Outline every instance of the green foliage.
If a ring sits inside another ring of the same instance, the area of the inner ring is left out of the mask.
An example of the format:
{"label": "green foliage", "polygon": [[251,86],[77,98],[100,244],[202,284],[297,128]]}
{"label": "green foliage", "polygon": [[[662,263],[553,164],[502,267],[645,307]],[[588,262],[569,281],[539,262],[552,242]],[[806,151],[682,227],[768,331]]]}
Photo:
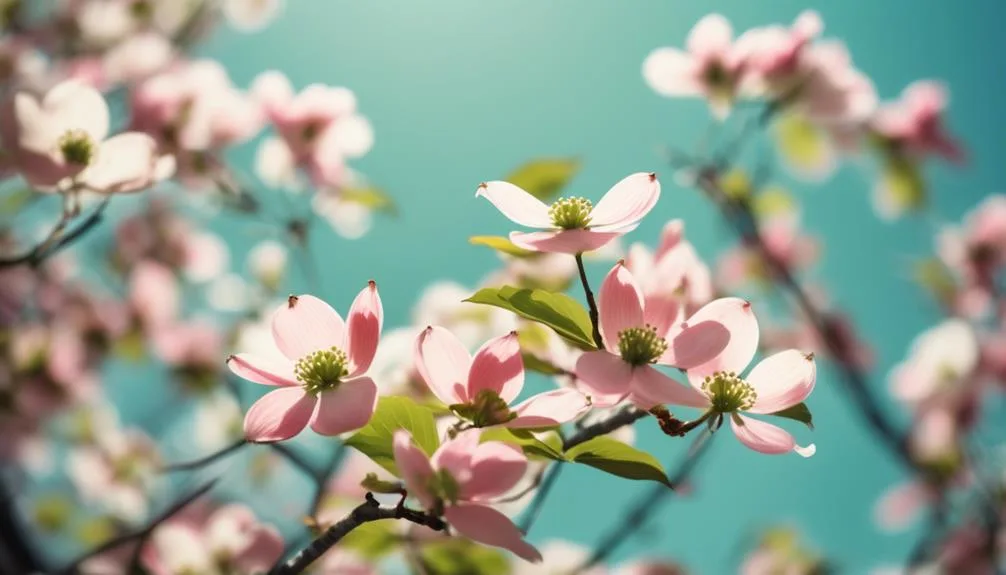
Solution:
{"label": "green foliage", "polygon": [[481,441],[499,441],[519,446],[530,457],[543,458],[558,461],[567,461],[562,452],[562,441],[555,432],[543,432],[533,433],[529,430],[519,429],[510,429],[503,427],[494,427],[483,430],[481,437]]}
{"label": "green foliage", "polygon": [[360,484],[363,488],[374,493],[395,494],[402,492],[403,486],[397,482],[386,481],[379,479],[376,473],[368,473]]}
{"label": "green foliage", "polygon": [[812,430],[814,428],[813,424],[812,415],[805,403],[801,403],[780,411],[772,413],[770,415],[794,420],[802,423]]}
{"label": "green foliage", "polygon": [[541,252],[536,252],[524,249],[514,244],[508,239],[502,236],[473,236],[469,238],[469,243],[473,245],[480,245],[489,247],[499,252],[507,254],[512,256],[524,258],[540,256]]}
{"label": "green foliage", "polygon": [[374,462],[398,476],[398,471],[394,461],[393,448],[393,437],[396,430],[404,429],[411,434],[417,446],[430,456],[438,448],[439,441],[433,415],[433,411],[404,396],[380,397],[376,411],[368,424],[346,440],[346,445],[354,448],[371,458]]}
{"label": "green foliage", "polygon": [[463,538],[450,538],[428,544],[424,546],[421,552],[422,561],[429,572],[439,575],[507,575],[510,571],[510,562],[504,552],[492,547],[476,544]]}
{"label": "green foliage", "polygon": [[464,301],[490,305],[511,311],[522,317],[542,324],[550,328],[567,341],[580,349],[587,350],[596,349],[591,336],[592,328],[587,310],[575,300],[565,294],[536,289],[519,289],[508,285],[497,288],[483,288]]}
{"label": "green foliage", "polygon": [[340,540],[339,547],[351,550],[365,560],[376,560],[396,550],[401,540],[395,520],[389,519],[365,523],[355,528]]}
{"label": "green foliage", "polygon": [[578,463],[582,463],[620,477],[635,480],[647,480],[662,483],[669,487],[673,487],[660,463],[652,456],[633,447],[607,436],[600,436],[572,448],[566,452],[566,457]]}
{"label": "green foliage", "polygon": [[530,161],[522,165],[508,175],[504,180],[522,188],[540,200],[547,201],[558,195],[579,171],[580,161],[575,158],[538,158]]}
{"label": "green foliage", "polygon": [[359,204],[371,210],[385,213],[393,215],[397,215],[397,207],[394,203],[393,199],[385,192],[377,187],[369,186],[362,187],[352,187],[340,189],[340,194],[348,201]]}

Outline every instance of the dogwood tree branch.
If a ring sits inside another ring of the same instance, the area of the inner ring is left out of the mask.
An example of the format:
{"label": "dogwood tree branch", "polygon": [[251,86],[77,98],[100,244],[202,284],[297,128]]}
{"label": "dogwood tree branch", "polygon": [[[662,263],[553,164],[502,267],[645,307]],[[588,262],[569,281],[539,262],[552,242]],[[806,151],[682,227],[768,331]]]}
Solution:
{"label": "dogwood tree branch", "polygon": [[235,452],[244,446],[248,445],[248,441],[243,438],[219,450],[204,457],[195,460],[166,465],[161,470],[166,473],[195,470],[206,466]]}
{"label": "dogwood tree branch", "polygon": [[590,318],[592,325],[592,335],[594,342],[598,349],[603,349],[603,340],[599,328],[599,314],[597,304],[587,278],[581,254],[576,254],[575,257],[580,278],[588,305]]}
{"label": "dogwood tree branch", "polygon": [[419,525],[425,526],[436,531],[444,531],[447,527],[445,522],[441,519],[423,512],[412,510],[404,506],[404,498],[395,508],[383,508],[371,493],[367,493],[365,502],[357,507],[344,518],[331,526],[288,561],[277,564],[269,571],[269,575],[292,575],[303,572],[306,568],[353,530],[366,523],[387,519],[403,519]]}
{"label": "dogwood tree branch", "polygon": [[104,212],[110,202],[111,196],[107,196],[92,212],[75,227],[65,234],[67,228],[72,221],[73,217],[70,213],[64,213],[45,239],[30,250],[20,255],[0,259],[0,268],[14,267],[22,265],[37,267],[64,248],[77,241],[100,223],[103,218]]}

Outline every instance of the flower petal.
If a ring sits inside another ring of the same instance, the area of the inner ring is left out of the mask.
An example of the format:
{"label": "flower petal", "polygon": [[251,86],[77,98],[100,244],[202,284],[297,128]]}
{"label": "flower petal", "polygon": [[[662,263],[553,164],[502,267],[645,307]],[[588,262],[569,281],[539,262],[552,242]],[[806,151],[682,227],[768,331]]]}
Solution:
{"label": "flower petal", "polygon": [[714,359],[688,369],[689,380],[696,385],[700,384],[704,377],[718,371],[742,373],[751,361],[757,351],[759,332],[757,320],[748,301],[734,297],[716,299],[701,308],[686,321],[686,329],[707,321],[719,323],[729,331],[730,339],[726,347]]}
{"label": "flower petal", "polygon": [[698,95],[703,91],[698,79],[698,65],[696,60],[690,55],[676,48],[665,47],[655,50],[648,55],[643,64],[643,76],[645,81],[657,94],[667,97],[694,96]]}
{"label": "flower petal", "polygon": [[227,360],[227,365],[231,372],[246,380],[264,385],[277,386],[300,386],[294,374],[292,363],[286,363],[252,354],[243,353],[229,356]]}
{"label": "flower petal", "polygon": [[646,325],[653,326],[659,336],[666,337],[673,326],[683,320],[684,307],[682,299],[673,293],[645,293],[643,307],[644,311],[643,320]]}
{"label": "flower petal", "polygon": [[658,363],[688,370],[709,362],[721,355],[729,344],[731,339],[731,334],[724,324],[711,320],[698,322],[694,324],[690,323],[673,337],[668,343],[668,348],[658,361]]}
{"label": "flower petal", "polygon": [[464,500],[485,500],[502,495],[511,489],[523,478],[528,466],[527,458],[519,447],[498,441],[489,441],[478,445],[471,459],[471,479],[462,486],[460,498]]}
{"label": "flower petal", "polygon": [[582,354],[576,363],[575,371],[577,378],[595,405],[604,406],[610,406],[616,404],[629,393],[632,382],[632,367],[618,356],[603,350]]}
{"label": "flower petal", "polygon": [[738,440],[749,448],[759,453],[772,454],[781,454],[793,451],[804,457],[810,457],[816,450],[812,444],[807,447],[797,446],[791,434],[777,426],[748,417],[737,415],[731,418],[731,426]]}
{"label": "flower petal", "polygon": [[689,52],[696,57],[703,58],[721,55],[730,49],[733,34],[731,24],[723,15],[713,13],[705,16],[693,27],[688,36],[686,43]]}
{"label": "flower petal", "polygon": [[660,184],[655,174],[640,172],[626,177],[614,185],[601,199],[591,212],[591,228],[598,231],[610,231],[604,228],[618,229],[637,224],[655,205],[660,195]]}
{"label": "flower petal", "polygon": [[590,408],[590,404],[584,394],[577,390],[568,388],[553,390],[536,395],[526,400],[512,409],[518,416],[505,425],[510,428],[528,428],[556,426],[573,420]]}
{"label": "flower petal", "polygon": [[431,463],[434,469],[448,471],[461,488],[473,477],[472,467],[474,453],[478,447],[481,435],[481,429],[470,429],[457,434],[455,438],[443,443],[431,457]]}
{"label": "flower petal", "polygon": [[466,348],[457,337],[447,329],[437,326],[429,326],[418,335],[415,345],[414,360],[416,369],[434,395],[446,405],[468,402],[466,383],[472,360]]}
{"label": "flower petal", "polygon": [[157,152],[157,143],[151,136],[137,132],[128,132],[113,137],[101,144],[96,161],[84,173],[84,184],[94,190],[106,194],[135,192],[146,189],[155,183],[155,173],[159,159]]}
{"label": "flower petal", "polygon": [[885,532],[895,532],[905,529],[918,517],[919,513],[931,500],[933,496],[932,490],[922,481],[910,481],[893,486],[886,491],[877,502],[874,508],[874,519],[878,526]]}
{"label": "flower petal", "polygon": [[754,406],[749,411],[753,413],[766,414],[782,410],[804,401],[814,389],[816,378],[816,366],[813,355],[791,349],[777,353],[764,359],[753,368],[746,379],[757,393],[757,399]]}
{"label": "flower petal", "polygon": [[289,296],[288,301],[274,313],[272,320],[272,333],[278,347],[289,359],[295,361],[313,352],[332,347],[345,348],[346,328],[343,319],[329,304],[311,295]]}
{"label": "flower petal", "polygon": [[284,387],[268,393],[253,404],[244,418],[244,434],[247,439],[254,442],[269,442],[286,440],[300,433],[307,425],[315,408],[316,398],[297,387]]}
{"label": "flower petal", "polygon": [[618,334],[627,328],[643,327],[643,295],[639,286],[632,273],[625,267],[623,263],[619,261],[608,273],[601,286],[598,300],[600,331],[607,349],[614,353],[617,349]]}
{"label": "flower petal", "polygon": [[518,396],[524,385],[524,367],[516,331],[488,341],[474,354],[467,379],[467,398],[473,400],[482,389],[489,389],[494,391],[508,404]]}
{"label": "flower petal", "polygon": [[427,455],[415,445],[410,434],[404,430],[399,430],[394,433],[393,444],[393,450],[395,462],[407,489],[410,494],[418,499],[425,509],[431,509],[434,505],[434,499],[427,489],[428,480],[433,474],[433,468]]}
{"label": "flower petal", "polygon": [[477,190],[476,197],[485,197],[505,216],[512,221],[523,226],[531,228],[549,228],[553,226],[548,206],[521,188],[508,182],[500,181],[492,181],[480,185]]}
{"label": "flower petal", "polygon": [[348,318],[347,351],[350,364],[350,378],[365,372],[370,366],[376,352],[381,333],[383,321],[383,308],[381,299],[375,282],[371,281],[356,297],[350,309]]}
{"label": "flower petal", "polygon": [[668,404],[700,408],[705,408],[709,406],[709,401],[708,397],[690,387],[679,383],[675,380],[650,366],[642,366],[634,369],[632,384],[631,399],[634,404],[643,409],[648,409],[658,405]]}
{"label": "flower petal", "polygon": [[542,560],[541,554],[531,545],[523,539],[523,535],[510,519],[497,510],[485,506],[470,504],[463,504],[447,508],[444,516],[448,523],[462,535],[474,541],[488,545],[508,549],[525,560],[537,563]]}
{"label": "flower petal", "polygon": [[47,93],[42,102],[42,106],[52,122],[58,129],[60,135],[70,130],[83,130],[97,143],[103,141],[108,134],[110,117],[107,104],[99,91],[90,86],[75,80],[70,80],[57,85]]}
{"label": "flower petal", "polygon": [[635,228],[633,226],[628,228],[614,231],[597,231],[589,229],[578,229],[535,232],[510,232],[509,239],[516,245],[525,249],[541,252],[575,254],[593,251],[598,249]]}
{"label": "flower petal", "polygon": [[341,382],[336,389],[323,392],[318,395],[318,405],[311,420],[311,427],[317,434],[329,436],[337,435],[358,429],[366,425],[375,411],[377,402],[377,386],[370,377],[361,377],[356,379]]}

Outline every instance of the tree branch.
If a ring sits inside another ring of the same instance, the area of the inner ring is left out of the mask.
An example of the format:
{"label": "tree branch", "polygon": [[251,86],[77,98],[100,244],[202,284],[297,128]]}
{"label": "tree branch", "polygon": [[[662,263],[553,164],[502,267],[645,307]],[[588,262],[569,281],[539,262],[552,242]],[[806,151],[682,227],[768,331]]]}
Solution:
{"label": "tree branch", "polygon": [[66,234],[62,235],[72,220],[70,215],[64,214],[44,240],[26,253],[16,256],[5,258],[0,258],[0,268],[13,267],[21,265],[27,265],[34,268],[38,266],[61,250],[76,241],[101,222],[105,210],[110,202],[111,196],[107,196],[96,209],[76,227]]}
{"label": "tree branch", "polygon": [[592,325],[592,336],[595,344],[599,349],[603,349],[603,340],[599,330],[599,317],[598,308],[587,278],[582,258],[582,254],[576,254],[575,259],[577,264],[579,275],[585,294],[588,305],[590,318]]}
{"label": "tree branch", "polygon": [[568,438],[563,443],[563,452],[592,439],[612,432],[622,427],[630,425],[643,418],[649,415],[648,412],[632,407],[628,407],[623,409],[614,415],[608,418],[583,428]]}
{"label": "tree branch", "polygon": [[166,465],[162,468],[162,472],[168,473],[193,470],[201,468],[229,455],[248,444],[248,441],[243,438],[221,449],[202,458],[190,461]]}

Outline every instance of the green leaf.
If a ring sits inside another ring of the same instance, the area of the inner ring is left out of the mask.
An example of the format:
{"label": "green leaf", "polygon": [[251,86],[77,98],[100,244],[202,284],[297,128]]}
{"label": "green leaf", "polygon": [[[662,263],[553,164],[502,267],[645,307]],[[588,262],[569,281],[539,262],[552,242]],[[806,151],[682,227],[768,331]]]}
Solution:
{"label": "green leaf", "polygon": [[402,493],[403,487],[401,483],[381,480],[376,473],[367,473],[365,477],[360,484],[363,488],[374,493],[393,494]]}
{"label": "green leaf", "polygon": [[564,370],[554,365],[547,361],[527,352],[522,352],[522,357],[525,369],[546,375],[559,375],[564,373]]}
{"label": "green leaf", "polygon": [[600,436],[574,447],[566,452],[566,456],[573,461],[587,465],[617,476],[629,479],[654,481],[673,487],[660,463],[652,456],[631,446],[606,436]]}
{"label": "green leaf", "polygon": [[393,435],[397,430],[404,429],[411,434],[416,444],[429,456],[440,446],[432,410],[418,404],[409,398],[401,396],[380,397],[376,411],[368,424],[346,440],[346,445],[354,448],[371,458],[374,462],[398,476],[398,471],[394,461],[393,448]]}
{"label": "green leaf", "polygon": [[800,403],[786,409],[769,414],[770,415],[794,420],[803,423],[810,429],[814,429],[811,412],[805,403]]}
{"label": "green leaf", "polygon": [[532,195],[541,200],[549,200],[558,195],[562,190],[577,173],[580,167],[580,161],[576,158],[539,158],[528,162],[522,165],[508,175],[504,180],[522,188]]}
{"label": "green leaf", "polygon": [[497,549],[481,545],[475,544],[468,540],[460,538],[451,538],[434,542],[423,546],[421,553],[422,560],[428,571],[440,575],[507,575],[510,571],[510,561],[504,552]]}
{"label": "green leaf", "polygon": [[352,550],[364,559],[373,561],[379,559],[396,549],[401,540],[396,521],[389,519],[365,523],[355,528],[340,540],[339,546]]}
{"label": "green leaf", "polygon": [[473,236],[469,238],[469,243],[473,245],[480,245],[489,247],[499,252],[521,258],[536,257],[541,255],[540,252],[535,252],[521,248],[513,243],[505,237],[501,236]]}
{"label": "green leaf", "polygon": [[940,260],[936,258],[931,258],[917,263],[914,268],[913,273],[914,280],[931,294],[938,302],[951,302],[957,291],[957,286],[953,275],[947,266]]}
{"label": "green leaf", "polygon": [[40,194],[29,188],[22,188],[4,196],[0,203],[0,214],[5,215],[15,214],[22,210],[25,206],[39,198]]}
{"label": "green leaf", "polygon": [[464,301],[481,304],[490,305],[511,311],[526,319],[538,322],[552,329],[559,335],[582,350],[596,350],[591,335],[592,327],[587,310],[575,300],[565,294],[536,289],[519,289],[508,285],[498,288],[483,288]]}
{"label": "green leaf", "polygon": [[384,191],[376,187],[370,186],[364,187],[351,187],[340,190],[340,194],[348,201],[357,203],[371,210],[386,213],[393,215],[397,215],[397,207],[391,197]]}
{"label": "green leaf", "polygon": [[537,435],[527,430],[509,429],[501,426],[484,429],[481,435],[481,441],[498,441],[520,446],[526,455],[558,461],[567,461],[562,452],[562,445],[558,435],[553,432],[539,433]]}

